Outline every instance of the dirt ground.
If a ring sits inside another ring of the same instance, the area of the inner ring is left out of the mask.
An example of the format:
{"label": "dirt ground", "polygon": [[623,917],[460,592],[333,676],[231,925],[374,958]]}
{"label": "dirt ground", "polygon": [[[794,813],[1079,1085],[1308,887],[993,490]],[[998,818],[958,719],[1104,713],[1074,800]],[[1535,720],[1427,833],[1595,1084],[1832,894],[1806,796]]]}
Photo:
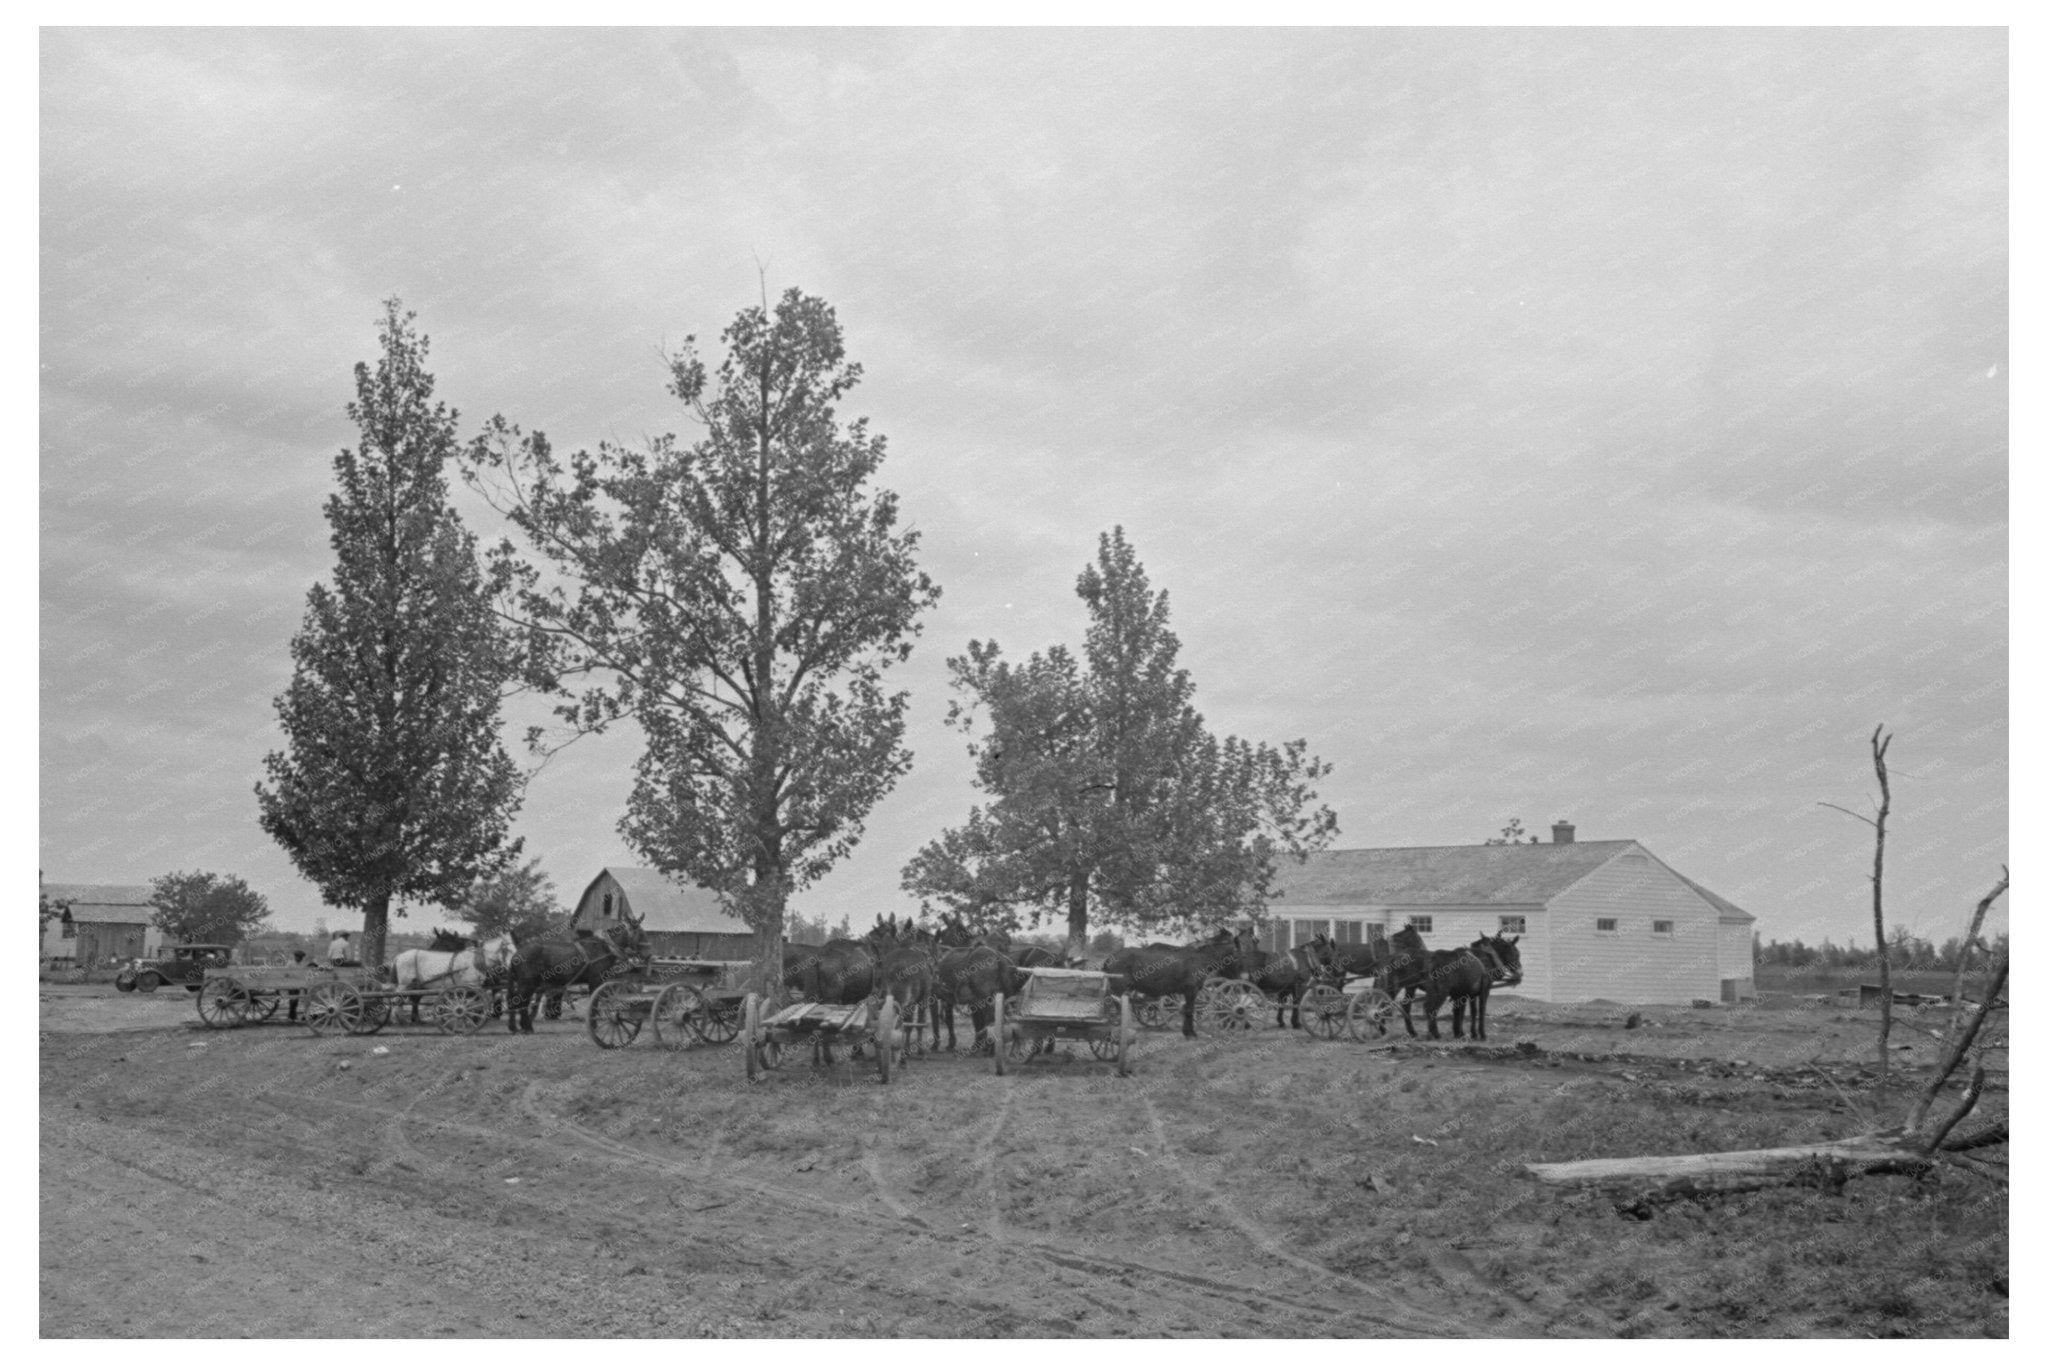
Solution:
{"label": "dirt ground", "polygon": [[[1882,1177],[1620,1211],[1614,1198],[1537,1188],[1522,1162],[1776,1145],[1862,1132],[1904,1105],[1867,1074],[1874,1019],[1855,1010],[1753,1007],[1704,1011],[1495,1003],[1489,1047],[1320,1043],[1286,1030],[1194,1041],[1146,1032],[1127,1080],[1073,1048],[996,1077],[986,1056],[930,1055],[885,1088],[863,1063],[814,1069],[804,1057],[749,1085],[737,1048],[599,1050],[576,1020],[452,1039],[422,1027],[330,1041],[285,1024],[207,1032],[183,991],[118,996],[110,987],[43,987],[41,1056],[41,1329],[44,1336],[1400,1337],[1405,1336],[2005,1335],[2006,1201],[1971,1177]],[[1908,1028],[1902,1067],[1935,1041]],[[1986,1104],[2003,1113],[2002,1077]]]}

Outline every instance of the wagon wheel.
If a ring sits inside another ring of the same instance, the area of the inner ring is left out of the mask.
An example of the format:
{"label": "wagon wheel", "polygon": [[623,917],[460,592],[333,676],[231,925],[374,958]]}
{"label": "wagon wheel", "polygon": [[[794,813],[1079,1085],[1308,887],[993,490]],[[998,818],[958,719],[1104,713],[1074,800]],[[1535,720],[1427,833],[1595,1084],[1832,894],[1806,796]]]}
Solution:
{"label": "wagon wheel", "polygon": [[721,1045],[733,1041],[740,1034],[741,1018],[738,1003],[728,998],[716,999],[699,987],[693,987],[705,1004],[702,1011],[691,1016],[691,1025],[703,1042],[713,1045]]}
{"label": "wagon wheel", "polygon": [[1246,1033],[1257,1028],[1263,1019],[1267,1003],[1262,993],[1245,981],[1212,980],[1204,985],[1198,1009],[1201,1021],[1213,1031],[1228,1034]]}
{"label": "wagon wheel", "polygon": [[457,986],[442,990],[434,996],[431,1007],[436,1025],[443,1033],[464,1035],[476,1033],[491,1018],[491,1000],[485,992],[473,987]]}
{"label": "wagon wheel", "polygon": [[248,1007],[245,1013],[244,1022],[251,1024],[265,1022],[275,1015],[280,1003],[281,997],[278,992],[252,993],[248,994]]}
{"label": "wagon wheel", "polygon": [[374,1035],[392,1021],[393,1013],[390,1000],[381,994],[359,987],[349,987],[349,993],[358,1001],[359,1011],[354,1017],[356,1021],[348,1030],[352,1035],[365,1036]]}
{"label": "wagon wheel", "polygon": [[1348,1024],[1349,1000],[1340,989],[1326,982],[1318,982],[1307,989],[1300,998],[1299,1011],[1305,1030],[1313,1037],[1326,1041],[1338,1039],[1345,1034]]}
{"label": "wagon wheel", "polygon": [[301,1017],[316,1034],[328,1036],[355,1031],[360,1024],[363,1005],[360,995],[350,987],[335,981],[323,981],[302,993]]}
{"label": "wagon wheel", "polygon": [[1099,1061],[1113,1061],[1124,1047],[1122,1016],[1119,1010],[1119,1004],[1125,1011],[1129,1007],[1122,1004],[1122,997],[1105,1002],[1105,1017],[1097,1031],[1090,1034],[1087,1041],[1092,1056]]}
{"label": "wagon wheel", "polygon": [[218,978],[206,982],[198,993],[197,1006],[201,1018],[207,1027],[215,1029],[227,1029],[240,1026],[245,1021],[250,1003],[249,994],[240,984],[230,978]]}
{"label": "wagon wheel", "polygon": [[905,1057],[923,1057],[926,1051],[925,1032],[926,1014],[930,1007],[929,1001],[923,1001],[915,1008],[905,1012],[899,1026],[903,1050]]}
{"label": "wagon wheel", "polygon": [[1168,995],[1159,997],[1142,999],[1136,1009],[1136,1021],[1146,1029],[1160,1030],[1170,1028],[1174,1016],[1180,1012],[1183,1005],[1183,997],[1176,995]]}
{"label": "wagon wheel", "polygon": [[671,1051],[680,1051],[701,1037],[699,1025],[708,1008],[701,994],[689,984],[679,982],[666,985],[656,997],[649,1012],[654,1038],[658,1046]]}
{"label": "wagon wheel", "polygon": [[1005,995],[998,991],[993,998],[993,1022],[990,1040],[995,1072],[999,1076],[1006,1074],[1006,1055],[1009,1050],[1006,1046]]}
{"label": "wagon wheel", "polygon": [[637,986],[625,981],[607,981],[594,989],[588,1004],[586,1026],[591,1038],[602,1048],[612,1049],[628,1045],[636,1038],[641,1029],[642,1017],[633,1011],[629,1002],[637,992]]}
{"label": "wagon wheel", "polygon": [[1127,996],[1118,997],[1119,1011],[1119,1035],[1116,1059],[1118,1075],[1128,1077],[1131,1073],[1129,1055],[1134,1033],[1131,1007]]}
{"label": "wagon wheel", "polygon": [[566,992],[545,996],[542,1003],[541,1015],[545,1021],[558,1021],[563,1017],[566,1001]]}
{"label": "wagon wheel", "polygon": [[1351,1037],[1359,1042],[1370,1042],[1386,1036],[1396,1009],[1395,1003],[1389,995],[1377,989],[1369,989],[1352,996],[1348,1008],[1347,1027]]}
{"label": "wagon wheel", "polygon": [[743,1011],[743,1031],[746,1074],[751,1081],[761,1073],[778,1069],[782,1061],[782,1048],[780,1042],[770,1037],[762,1021],[764,1002],[761,996],[751,993],[746,996]]}
{"label": "wagon wheel", "polygon": [[898,1049],[902,1046],[898,1036],[898,1017],[894,999],[885,999],[879,1012],[874,1038],[881,1084],[886,1085],[891,1081]]}

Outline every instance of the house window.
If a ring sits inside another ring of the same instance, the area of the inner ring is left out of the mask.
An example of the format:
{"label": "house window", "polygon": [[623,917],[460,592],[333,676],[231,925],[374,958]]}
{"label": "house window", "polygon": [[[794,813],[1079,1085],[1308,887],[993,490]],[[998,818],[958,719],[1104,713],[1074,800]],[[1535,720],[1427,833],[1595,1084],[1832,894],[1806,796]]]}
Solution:
{"label": "house window", "polygon": [[1368,942],[1378,942],[1386,938],[1386,930],[1383,924],[1374,923],[1366,926]]}
{"label": "house window", "polygon": [[1342,921],[1337,924],[1336,941],[1342,944],[1358,945],[1362,942],[1363,924],[1358,921]]}
{"label": "house window", "polygon": [[1277,953],[1289,951],[1289,922],[1285,919],[1276,917],[1268,921],[1265,934],[1267,951]]}
{"label": "house window", "polygon": [[1420,934],[1428,934],[1433,933],[1433,916],[1427,915],[1411,915],[1406,920],[1407,926]]}
{"label": "house window", "polygon": [[613,914],[614,899],[612,893],[606,892],[602,899],[601,918],[611,918]]}
{"label": "house window", "polygon": [[67,913],[62,919],[61,939],[75,939],[77,935],[77,925]]}
{"label": "house window", "polygon": [[1675,922],[1668,920],[1655,920],[1652,925],[1653,933],[1659,935],[1672,935]]}
{"label": "house window", "polygon": [[1513,934],[1518,935],[1526,933],[1526,917],[1517,915],[1504,915],[1499,917],[1499,932],[1505,934]]}
{"label": "house window", "polygon": [[1597,918],[1595,927],[1597,932],[1606,933],[1613,933],[1618,932],[1618,920],[1614,918]]}

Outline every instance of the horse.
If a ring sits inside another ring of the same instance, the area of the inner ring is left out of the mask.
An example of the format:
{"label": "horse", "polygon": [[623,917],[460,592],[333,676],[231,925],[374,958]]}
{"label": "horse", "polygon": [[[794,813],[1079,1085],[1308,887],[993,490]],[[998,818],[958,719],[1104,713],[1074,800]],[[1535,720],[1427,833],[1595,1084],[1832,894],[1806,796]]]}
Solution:
{"label": "horse", "polygon": [[398,991],[414,992],[411,999],[411,1023],[419,1023],[420,992],[432,987],[460,986],[492,991],[504,974],[516,949],[511,935],[502,935],[480,944],[445,929],[436,928],[430,948],[407,950],[398,954],[386,971]]}
{"label": "horse", "polygon": [[802,990],[808,1001],[844,1005],[858,1004],[873,994],[875,979],[875,956],[863,942],[849,939],[833,939],[807,953],[799,954],[794,965],[785,947],[784,986]]}
{"label": "horse", "polygon": [[1186,1038],[1195,1039],[1194,1016],[1198,995],[1205,980],[1229,969],[1238,968],[1255,948],[1255,936],[1250,929],[1234,932],[1226,927],[1193,944],[1171,948],[1144,947],[1120,949],[1103,962],[1103,970],[1112,977],[1112,990],[1150,999],[1178,993],[1182,998],[1183,1033]]}
{"label": "horse", "polygon": [[1392,936],[1393,956],[1389,974],[1390,993],[1407,992],[1402,1003],[1404,1023],[1411,1037],[1416,1036],[1410,1009],[1416,991],[1422,992],[1429,1039],[1440,1040],[1436,1016],[1447,998],[1452,1004],[1453,1039],[1464,1038],[1463,1023],[1468,1001],[1472,1010],[1472,1041],[1485,1041],[1485,1013],[1490,990],[1496,981],[1519,983],[1522,976],[1517,941],[1501,935],[1480,938],[1467,948],[1428,951],[1419,933],[1410,925]]}
{"label": "horse", "polygon": [[1225,968],[1219,974],[1228,978],[1245,980],[1277,1002],[1275,1028],[1287,1024],[1288,1011],[1292,1009],[1292,1028],[1301,1029],[1300,1003],[1309,986],[1322,974],[1324,958],[1313,943],[1278,953],[1256,950],[1246,953],[1242,961]]}
{"label": "horse", "polygon": [[[886,922],[878,918],[875,927],[864,937],[875,964],[876,987],[885,998],[896,1000],[899,1018],[905,1028],[921,1032],[923,1012],[935,1008],[936,958],[931,931],[919,927],[907,919],[898,925],[892,912]],[[934,1046],[937,1023],[933,1014]]]}
{"label": "horse", "polygon": [[626,919],[606,927],[603,933],[566,942],[555,939],[538,940],[521,946],[509,964],[507,1017],[509,1031],[532,1033],[535,1008],[541,995],[558,995],[577,983],[594,987],[631,959],[645,954],[645,933],[638,919]]}

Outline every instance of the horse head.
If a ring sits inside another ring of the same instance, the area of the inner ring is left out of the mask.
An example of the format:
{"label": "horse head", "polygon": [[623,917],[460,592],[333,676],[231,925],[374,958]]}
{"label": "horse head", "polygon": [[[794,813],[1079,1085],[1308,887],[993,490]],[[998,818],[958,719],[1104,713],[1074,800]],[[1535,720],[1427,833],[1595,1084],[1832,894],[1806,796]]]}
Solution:
{"label": "horse head", "polygon": [[945,913],[940,915],[937,929],[932,937],[936,945],[949,948],[963,949],[973,946],[976,938],[956,914]]}
{"label": "horse head", "polygon": [[468,938],[445,928],[436,927],[433,931],[433,935],[430,947],[431,951],[449,953],[459,952],[471,946],[472,941]]}
{"label": "horse head", "polygon": [[1517,945],[1520,935],[1510,939],[1502,932],[1489,937],[1482,937],[1474,942],[1471,949],[1487,968],[1495,983],[1507,986],[1519,985],[1523,978],[1522,966]]}

